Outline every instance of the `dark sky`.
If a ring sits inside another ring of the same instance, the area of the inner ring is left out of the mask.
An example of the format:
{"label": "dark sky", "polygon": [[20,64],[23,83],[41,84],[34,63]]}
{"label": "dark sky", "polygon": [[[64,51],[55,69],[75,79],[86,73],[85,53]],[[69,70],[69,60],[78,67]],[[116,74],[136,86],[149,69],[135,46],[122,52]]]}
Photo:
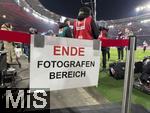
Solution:
{"label": "dark sky", "polygon": [[[150,3],[150,0],[97,0],[97,20],[101,20],[99,19],[106,20],[115,19],[124,18],[136,15],[135,8],[140,5],[148,2],[149,1]],[[78,9],[81,7],[81,0],[40,0],[43,5],[48,9],[52,11],[57,13],[58,14],[63,15],[69,17],[75,18],[76,17],[78,13]],[[85,1],[87,0],[83,0]]]}

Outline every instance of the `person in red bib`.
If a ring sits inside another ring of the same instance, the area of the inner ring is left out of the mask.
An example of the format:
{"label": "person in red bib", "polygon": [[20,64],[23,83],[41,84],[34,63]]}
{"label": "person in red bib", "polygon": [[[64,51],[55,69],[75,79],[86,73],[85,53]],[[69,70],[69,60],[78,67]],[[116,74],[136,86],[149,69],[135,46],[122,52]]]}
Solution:
{"label": "person in red bib", "polygon": [[83,8],[80,8],[77,19],[74,21],[74,28],[73,33],[75,38],[80,39],[85,39],[90,40],[97,39],[99,35],[99,31],[96,25],[94,20],[93,19],[91,15],[91,11],[90,8],[86,7],[81,7]]}
{"label": "person in red bib", "polygon": [[108,30],[109,32],[108,26],[106,21],[100,21],[98,22],[99,32],[100,30],[99,40],[103,41],[102,42],[102,48],[101,46],[102,55],[102,70],[100,70],[106,72],[107,71],[106,67],[107,61],[107,54],[108,56],[108,61],[110,58],[110,48],[106,47],[105,47],[103,42],[107,40],[108,40]]}

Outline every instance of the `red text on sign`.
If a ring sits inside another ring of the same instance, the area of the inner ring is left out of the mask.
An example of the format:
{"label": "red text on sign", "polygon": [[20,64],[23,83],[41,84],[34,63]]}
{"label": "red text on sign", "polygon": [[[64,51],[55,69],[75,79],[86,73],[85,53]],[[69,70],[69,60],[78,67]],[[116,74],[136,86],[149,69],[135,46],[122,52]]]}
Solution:
{"label": "red text on sign", "polygon": [[54,46],[53,53],[55,56],[65,56],[63,55],[70,56],[84,56],[85,48],[83,47],[72,47],[58,46]]}

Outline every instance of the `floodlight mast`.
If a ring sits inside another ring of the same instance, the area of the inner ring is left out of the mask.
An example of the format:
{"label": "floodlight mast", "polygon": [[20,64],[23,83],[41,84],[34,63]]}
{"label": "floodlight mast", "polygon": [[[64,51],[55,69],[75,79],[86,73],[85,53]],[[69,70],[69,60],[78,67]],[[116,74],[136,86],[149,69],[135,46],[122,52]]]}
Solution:
{"label": "floodlight mast", "polygon": [[92,11],[92,15],[95,21],[96,21],[96,5],[97,1],[95,0],[81,0],[81,4],[85,5],[90,6],[90,7]]}
{"label": "floodlight mast", "polygon": [[97,2],[98,1],[94,0],[94,20],[96,21],[97,20],[96,9]]}
{"label": "floodlight mast", "polygon": [[150,3],[146,3],[145,5],[139,6],[134,10],[137,12],[137,13],[145,11],[148,12],[150,11]]}

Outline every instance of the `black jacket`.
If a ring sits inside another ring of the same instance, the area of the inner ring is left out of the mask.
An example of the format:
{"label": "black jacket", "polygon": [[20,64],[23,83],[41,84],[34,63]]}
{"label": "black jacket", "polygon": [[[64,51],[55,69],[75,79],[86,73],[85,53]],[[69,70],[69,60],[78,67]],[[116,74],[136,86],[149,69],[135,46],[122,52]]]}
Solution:
{"label": "black jacket", "polygon": [[63,33],[59,36],[71,38],[73,37],[71,28],[66,24],[65,23],[61,23],[59,27],[61,30],[63,27]]}

